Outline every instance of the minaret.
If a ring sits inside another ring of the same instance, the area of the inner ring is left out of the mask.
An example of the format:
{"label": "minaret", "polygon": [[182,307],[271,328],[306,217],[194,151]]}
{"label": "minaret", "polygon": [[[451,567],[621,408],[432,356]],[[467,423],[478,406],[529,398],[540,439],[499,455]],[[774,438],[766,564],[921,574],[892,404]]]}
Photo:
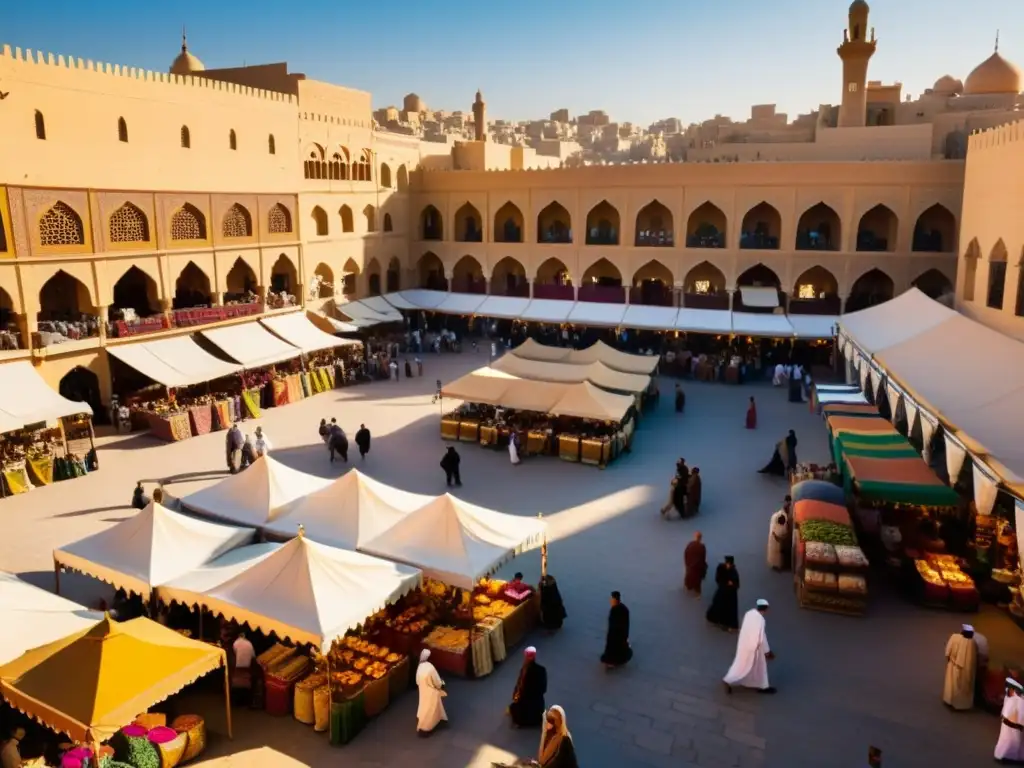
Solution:
{"label": "minaret", "polygon": [[472,109],[474,117],[475,131],[475,141],[487,141],[486,106],[480,90],[477,90],[476,97]]}
{"label": "minaret", "polygon": [[843,63],[843,90],[838,121],[838,127],[862,127],[866,124],[867,104],[867,96],[866,89],[868,64],[876,49],[876,42],[873,27],[868,40],[868,29],[869,6],[864,0],[854,0],[849,8],[848,27],[844,32],[844,43],[836,50]]}

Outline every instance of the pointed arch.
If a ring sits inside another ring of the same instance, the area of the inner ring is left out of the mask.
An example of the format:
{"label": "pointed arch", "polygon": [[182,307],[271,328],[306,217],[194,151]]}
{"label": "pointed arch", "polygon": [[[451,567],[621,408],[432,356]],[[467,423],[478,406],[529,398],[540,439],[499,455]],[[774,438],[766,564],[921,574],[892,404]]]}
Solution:
{"label": "pointed arch", "polygon": [[368,149],[363,149],[358,159],[354,164],[354,168],[353,179],[359,181],[372,181],[373,155],[372,151]]}
{"label": "pointed arch", "polygon": [[568,210],[557,201],[553,201],[541,210],[537,218],[537,242],[548,244],[572,244],[572,221]]}
{"label": "pointed arch", "polygon": [[369,262],[366,267],[365,271],[367,278],[368,294],[372,296],[376,296],[381,294],[381,268],[379,262],[375,256]]}
{"label": "pointed arch", "polygon": [[170,240],[175,241],[198,241],[207,239],[206,219],[204,214],[196,207],[189,203],[186,203],[172,215],[170,225]]}
{"label": "pointed arch", "polygon": [[955,216],[944,206],[940,204],[934,204],[922,212],[915,223],[912,244],[912,251],[943,253],[955,251],[957,225]]}
{"label": "pointed arch", "polygon": [[329,169],[328,164],[325,160],[325,150],[323,146],[313,143],[306,152],[303,167],[305,179],[323,179],[328,178],[329,172],[334,169]]}
{"label": "pointed arch", "polygon": [[388,293],[395,292],[401,290],[401,265],[397,257],[392,257],[389,262],[387,273],[387,281],[386,288]]}
{"label": "pointed arch", "polygon": [[381,163],[379,173],[380,186],[383,188],[392,188],[392,176],[390,167],[385,163]]}
{"label": "pointed arch", "polygon": [[684,280],[684,293],[705,296],[727,293],[727,280],[725,274],[716,266],[708,261],[702,261],[688,271]]}
{"label": "pointed arch", "polygon": [[933,299],[939,299],[954,292],[954,288],[953,284],[947,276],[937,269],[931,268],[922,273],[912,281],[912,285]]}
{"label": "pointed arch", "polygon": [[45,119],[43,113],[39,110],[34,110],[34,119],[35,133],[38,140],[46,140],[47,137],[46,132]]}
{"label": "pointed arch", "polygon": [[278,257],[271,269],[270,278],[270,288],[273,292],[294,295],[298,289],[298,271],[296,265],[287,254],[281,253]]}
{"label": "pointed arch", "polygon": [[443,240],[444,228],[443,221],[440,212],[435,206],[429,204],[422,209],[419,217],[420,223],[420,230],[421,240],[434,241],[439,241]]}
{"label": "pointed arch", "polygon": [[193,261],[189,261],[179,273],[175,281],[175,292],[173,303],[174,309],[183,309],[209,305],[211,301],[211,281],[208,275]]}
{"label": "pointed arch", "polygon": [[109,310],[110,318],[114,319],[119,311],[130,310],[139,318],[145,318],[159,313],[159,291],[156,281],[148,274],[137,266],[133,265],[126,270],[114,284],[112,290],[112,300]]}
{"label": "pointed arch", "polygon": [[361,269],[354,259],[348,258],[345,262],[342,269],[343,280],[342,291],[343,295],[347,297],[351,297],[357,294],[358,288],[357,287],[359,275],[361,274]]}
{"label": "pointed arch", "polygon": [[128,129],[126,121],[123,117],[118,117],[117,130],[118,140],[123,143],[128,143]]}
{"label": "pointed arch", "polygon": [[874,206],[862,215],[858,224],[856,250],[867,252],[892,252],[896,248],[898,232],[898,220],[895,214],[886,205],[880,204]]}
{"label": "pointed arch", "polygon": [[376,215],[376,210],[372,204],[368,204],[364,208],[362,212],[367,233],[368,232],[375,232],[377,228]]}
{"label": "pointed arch", "polygon": [[40,217],[38,225],[39,244],[44,247],[55,247],[85,244],[85,238],[83,221],[79,215],[70,205],[58,200]]}
{"label": "pointed arch", "polygon": [[506,201],[495,213],[493,224],[493,237],[495,242],[512,243],[523,243],[524,218],[520,209],[510,201]]}
{"label": "pointed arch", "polygon": [[314,226],[315,235],[322,237],[328,236],[329,232],[329,223],[327,214],[324,209],[317,205],[312,208],[311,216]]}
{"label": "pointed arch", "polygon": [[872,268],[864,273],[853,283],[845,310],[848,313],[883,303],[893,298],[895,288],[893,279],[885,272],[877,268]]}
{"label": "pointed arch", "polygon": [[838,293],[838,281],[831,271],[819,265],[815,265],[804,271],[796,280],[792,289],[792,298],[800,300],[817,300],[837,297]]}
{"label": "pointed arch", "polygon": [[507,256],[500,259],[493,267],[490,280],[490,294],[496,295],[529,297],[529,283],[524,265],[518,260],[511,256]]}
{"label": "pointed arch", "polygon": [[740,249],[763,249],[778,250],[780,246],[781,230],[781,217],[777,209],[766,201],[762,201],[748,210],[744,216],[741,224]]}
{"label": "pointed arch", "polygon": [[443,264],[438,256],[429,251],[422,254],[417,263],[417,271],[420,288],[443,291],[448,291],[448,281],[446,277]]}
{"label": "pointed arch", "polygon": [[126,202],[111,214],[108,223],[108,235],[111,243],[147,243],[150,239],[150,234],[148,218],[142,210],[130,202]]}
{"label": "pointed arch", "polygon": [[452,271],[452,283],[451,288],[452,292],[483,294],[487,292],[487,281],[482,267],[479,261],[472,255],[465,255],[456,262]]}
{"label": "pointed arch", "polygon": [[259,282],[256,272],[243,257],[237,257],[228,272],[225,279],[225,301],[231,301],[240,299],[251,293],[258,294],[259,290]]}
{"label": "pointed arch", "polygon": [[635,271],[631,281],[631,303],[643,305],[664,306],[672,306],[674,302],[674,276],[671,270],[659,260],[652,259]]}
{"label": "pointed arch", "polygon": [[1005,296],[1005,289],[1008,261],[1008,254],[1004,241],[1000,238],[993,247],[990,253],[988,261],[988,280],[986,306],[991,309],[1002,310]]}
{"label": "pointed arch", "polygon": [[736,287],[772,287],[781,288],[781,281],[775,271],[761,262],[760,262],[747,269],[739,275],[736,281]]}
{"label": "pointed arch", "polygon": [[585,245],[618,245],[621,222],[618,210],[606,200],[602,200],[589,211],[586,218],[586,230]]}
{"label": "pointed arch", "polygon": [[229,149],[233,151],[237,150],[237,137],[236,133],[234,129],[230,129],[229,134]]}
{"label": "pointed arch", "polygon": [[385,213],[383,219],[383,232],[393,232],[393,221],[390,213]]}
{"label": "pointed arch", "polygon": [[482,218],[477,208],[467,201],[456,211],[453,221],[455,240],[459,242],[482,242],[483,238]]}
{"label": "pointed arch", "polygon": [[253,233],[252,226],[252,218],[250,213],[247,208],[237,203],[233,203],[227,210],[224,215],[222,222],[222,236],[226,238],[232,238],[251,237]]}
{"label": "pointed arch", "polygon": [[641,247],[672,247],[674,243],[674,218],[669,208],[656,199],[654,199],[641,208],[636,217],[634,245]]}
{"label": "pointed arch", "polygon": [[347,204],[343,204],[339,209],[338,213],[341,220],[342,230],[343,233],[350,233],[354,232],[354,219],[352,209]]}
{"label": "pointed arch", "polygon": [[291,213],[287,207],[280,203],[276,203],[270,207],[268,214],[268,234],[288,234],[293,232]]}
{"label": "pointed arch", "polygon": [[552,257],[545,260],[538,268],[535,278],[535,283],[543,285],[566,286],[573,286],[572,277],[567,267],[563,261],[556,257]]}
{"label": "pointed arch", "polygon": [[187,125],[182,125],[180,129],[180,147],[187,149],[191,148],[191,139],[190,130]]}
{"label": "pointed arch", "polygon": [[39,304],[38,321],[79,321],[82,315],[93,315],[95,311],[89,289],[82,281],[60,268],[42,285],[39,294]]}
{"label": "pointed arch", "polygon": [[598,285],[603,285],[613,287],[619,287],[623,285],[622,275],[619,269],[610,261],[606,258],[602,257],[597,260],[584,271],[581,282],[581,286],[585,286],[589,284]]}
{"label": "pointed arch", "polygon": [[972,238],[964,254],[964,270],[963,301],[974,301],[977,278],[977,267],[981,257],[981,253],[980,246],[976,238]]}
{"label": "pointed arch", "polygon": [[404,192],[408,190],[409,182],[408,170],[404,164],[399,167],[397,174],[397,188],[399,192]]}
{"label": "pointed arch", "polygon": [[829,251],[835,251],[840,250],[842,242],[841,221],[835,210],[820,200],[802,213],[797,223],[796,250]]}
{"label": "pointed arch", "polygon": [[330,266],[324,262],[319,262],[314,270],[313,274],[316,279],[317,293],[316,298],[323,299],[335,297],[335,278],[334,273]]}
{"label": "pointed arch", "polygon": [[706,200],[693,210],[687,220],[686,247],[691,248],[724,248],[727,240],[728,221],[725,214],[716,204]]}

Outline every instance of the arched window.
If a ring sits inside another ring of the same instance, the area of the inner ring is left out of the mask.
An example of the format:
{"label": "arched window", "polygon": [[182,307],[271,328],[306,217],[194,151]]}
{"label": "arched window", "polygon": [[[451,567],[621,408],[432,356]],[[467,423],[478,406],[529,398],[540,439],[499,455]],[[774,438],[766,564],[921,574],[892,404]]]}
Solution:
{"label": "arched window", "polygon": [[237,138],[235,130],[231,129],[229,133],[229,147],[232,151],[237,150]]}
{"label": "arched window", "polygon": [[109,225],[109,237],[111,243],[144,243],[149,240],[148,221],[144,212],[131,203],[125,203],[110,216]]}
{"label": "arched window", "polygon": [[39,221],[39,241],[41,246],[85,245],[83,221],[80,216],[68,205],[59,200],[43,214]]}
{"label": "arched window", "polygon": [[383,219],[383,232],[393,232],[393,227],[392,218],[389,213],[385,213]]}
{"label": "arched window", "polygon": [[128,131],[126,122],[123,117],[119,117],[117,125],[118,138],[121,143],[128,143]]}
{"label": "arched window", "polygon": [[190,131],[187,125],[182,125],[180,131],[180,143],[181,147],[186,149],[191,148]]}
{"label": "arched window", "polygon": [[46,134],[45,119],[41,111],[35,110],[34,116],[36,137],[40,140],[46,140]]}
{"label": "arched window", "polygon": [[172,241],[193,241],[206,239],[206,226],[205,217],[199,209],[187,202],[183,207],[176,211],[172,217],[170,231]]}
{"label": "arched window", "polygon": [[251,216],[246,208],[236,203],[231,206],[225,213],[222,225],[222,233],[224,237],[252,237],[252,221]]}
{"label": "arched window", "polygon": [[292,232],[291,213],[282,205],[279,202],[271,207],[268,213],[268,232],[272,234],[283,234]]}
{"label": "arched window", "polygon": [[276,154],[276,143],[274,135],[270,134],[268,137],[268,153],[272,155]]}

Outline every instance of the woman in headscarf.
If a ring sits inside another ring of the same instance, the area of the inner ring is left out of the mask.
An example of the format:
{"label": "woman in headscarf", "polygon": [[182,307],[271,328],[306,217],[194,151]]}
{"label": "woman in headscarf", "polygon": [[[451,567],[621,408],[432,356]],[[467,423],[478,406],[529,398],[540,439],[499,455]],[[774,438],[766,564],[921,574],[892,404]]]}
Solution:
{"label": "woman in headscarf", "polygon": [[540,604],[541,622],[544,628],[552,632],[561,629],[567,614],[557,583],[554,577],[549,574],[544,577],[540,584]]}
{"label": "woman in headscarf", "polygon": [[547,679],[546,669],[536,661],[537,649],[531,646],[524,651],[524,661],[516,684],[508,711],[515,727],[537,727],[541,725],[544,716]]}
{"label": "woman in headscarf", "polygon": [[560,706],[554,705],[547,711],[538,755],[537,764],[542,768],[578,768],[579,764],[577,760],[571,735],[567,728],[565,712]]}
{"label": "woman in headscarf", "polygon": [[768,474],[784,477],[796,467],[796,449],[797,441],[794,430],[790,430],[788,435],[777,443],[772,457],[769,463],[758,472]]}
{"label": "woman in headscarf", "polygon": [[241,451],[241,467],[242,469],[246,468],[256,461],[257,457],[256,450],[252,438],[249,434],[245,434],[244,440]]}
{"label": "woman in headscarf", "polygon": [[442,700],[447,694],[443,689],[444,683],[433,664],[429,662],[431,651],[425,648],[420,655],[420,662],[415,675],[415,680],[419,693],[419,697],[417,713],[417,733],[421,736],[426,736],[432,733],[439,723],[448,719]]}
{"label": "woman in headscarf", "polygon": [[715,579],[717,586],[711,605],[706,614],[707,621],[724,630],[735,631],[739,628],[738,605],[738,591],[740,583],[739,575],[732,556],[726,556],[723,563],[719,564],[716,570]]}
{"label": "woman in headscarf", "polygon": [[786,450],[784,458],[786,470],[787,474],[791,474],[796,468],[798,462],[796,449],[798,442],[794,430],[790,429],[788,434],[784,441]]}

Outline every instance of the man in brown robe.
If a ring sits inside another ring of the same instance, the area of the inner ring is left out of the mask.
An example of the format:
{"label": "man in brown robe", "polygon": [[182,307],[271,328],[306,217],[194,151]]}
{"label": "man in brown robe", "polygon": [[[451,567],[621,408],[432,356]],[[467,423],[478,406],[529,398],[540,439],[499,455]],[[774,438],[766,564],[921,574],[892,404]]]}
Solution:
{"label": "man in brown robe", "polygon": [[978,650],[974,637],[974,631],[972,626],[964,624],[960,633],[952,635],[947,643],[945,655],[946,665],[943,699],[945,704],[955,710],[965,711],[973,708],[975,695],[975,680],[977,672]]}
{"label": "man in brown robe", "polygon": [[694,534],[693,540],[688,544],[684,551],[684,560],[685,568],[684,587],[694,597],[700,597],[702,582],[706,576],[707,572],[706,548],[702,541],[702,535],[699,531]]}

